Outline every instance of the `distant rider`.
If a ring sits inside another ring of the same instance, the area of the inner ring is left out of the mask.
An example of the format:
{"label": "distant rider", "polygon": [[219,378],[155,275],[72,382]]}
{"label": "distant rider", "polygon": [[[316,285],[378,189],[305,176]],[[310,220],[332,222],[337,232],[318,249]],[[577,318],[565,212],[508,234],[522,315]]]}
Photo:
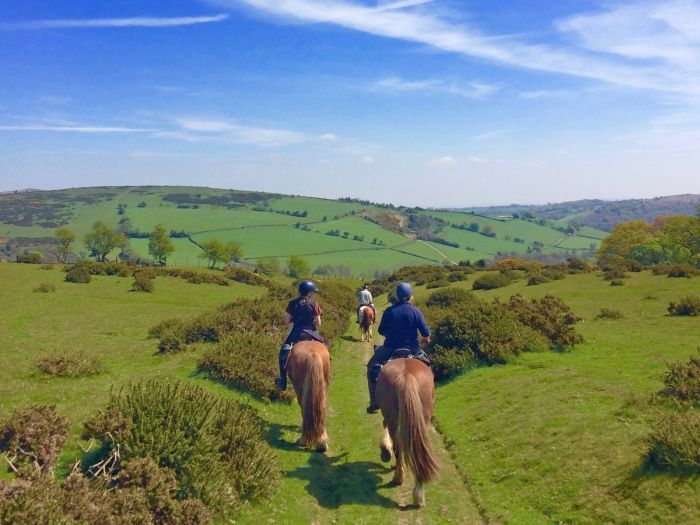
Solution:
{"label": "distant rider", "polygon": [[[411,304],[413,293],[411,285],[405,282],[401,282],[396,289],[397,302],[385,310],[378,328],[378,332],[385,337],[384,345],[376,348],[374,354],[367,364],[367,376],[370,402],[366,413],[376,413],[379,408],[376,403],[375,394],[376,384],[380,370],[380,365],[387,361],[396,349],[409,349],[413,355],[427,361],[427,357],[421,348],[421,344],[427,344],[430,340],[430,330],[420,310]],[[418,333],[422,337],[419,344]]]}
{"label": "distant rider", "polygon": [[358,293],[359,302],[359,306],[357,310],[357,323],[359,324],[361,321],[361,310],[364,306],[368,306],[373,309],[375,320],[376,318],[376,311],[375,307],[373,303],[373,298],[371,293],[369,289],[369,285],[365,284],[362,290]]}
{"label": "distant rider", "polygon": [[305,280],[300,283],[298,287],[299,296],[289,302],[285,312],[285,322],[291,330],[279,352],[279,376],[275,381],[276,386],[281,390],[286,390],[287,386],[286,366],[288,357],[293,345],[297,342],[304,340],[316,340],[323,341],[322,337],[318,334],[317,329],[321,324],[322,308],[313,298],[313,294],[319,290],[313,281]]}

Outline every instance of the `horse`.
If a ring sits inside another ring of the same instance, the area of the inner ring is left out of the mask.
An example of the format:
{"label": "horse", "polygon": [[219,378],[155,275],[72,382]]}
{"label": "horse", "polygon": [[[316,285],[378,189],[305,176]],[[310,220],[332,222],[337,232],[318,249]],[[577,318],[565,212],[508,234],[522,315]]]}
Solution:
{"label": "horse", "polygon": [[360,328],[361,332],[361,340],[364,341],[371,342],[373,334],[372,333],[372,327],[375,320],[375,316],[374,311],[370,306],[363,306],[360,308],[361,316]]}
{"label": "horse", "polygon": [[325,426],[327,397],[330,378],[330,356],[327,347],[319,341],[301,341],[294,345],[289,356],[287,366],[287,374],[293,385],[302,415],[301,436],[296,444],[308,448],[314,448],[320,452],[326,452],[328,448],[328,437]]}
{"label": "horse", "polygon": [[424,363],[416,359],[401,358],[392,360],[383,366],[376,385],[376,399],[382,413],[384,430],[380,446],[382,462],[391,462],[392,451],[396,458],[396,467],[392,484],[401,485],[404,480],[404,466],[408,466],[415,476],[415,486],[413,493],[414,504],[419,507],[425,505],[424,484],[432,480],[437,476],[439,469],[430,441],[429,428],[434,402],[434,382],[432,370]]}

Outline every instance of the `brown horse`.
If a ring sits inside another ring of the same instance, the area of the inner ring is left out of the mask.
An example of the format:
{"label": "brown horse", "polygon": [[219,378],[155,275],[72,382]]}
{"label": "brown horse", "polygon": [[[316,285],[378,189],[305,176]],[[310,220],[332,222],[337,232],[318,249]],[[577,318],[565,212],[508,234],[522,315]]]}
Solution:
{"label": "brown horse", "polygon": [[404,466],[407,465],[414,474],[416,484],[413,493],[414,504],[418,506],[426,505],[423,484],[436,478],[439,468],[432,449],[429,433],[429,426],[434,403],[434,382],[432,370],[424,363],[416,359],[394,359],[383,366],[376,387],[376,398],[383,415],[384,434],[380,445],[382,461],[389,462],[393,451],[396,458],[396,467],[393,483],[401,485],[404,480]]}
{"label": "brown horse", "polygon": [[296,444],[308,448],[314,448],[320,452],[325,452],[328,448],[328,438],[325,427],[327,393],[330,377],[330,358],[328,349],[325,345],[317,341],[302,341],[294,345],[288,359],[287,374],[293,385],[302,414],[301,437]]}
{"label": "brown horse", "polygon": [[365,341],[372,342],[372,327],[375,321],[375,317],[374,310],[369,306],[362,306],[360,310],[362,314],[362,320],[360,324],[361,335],[361,339],[364,343]]}

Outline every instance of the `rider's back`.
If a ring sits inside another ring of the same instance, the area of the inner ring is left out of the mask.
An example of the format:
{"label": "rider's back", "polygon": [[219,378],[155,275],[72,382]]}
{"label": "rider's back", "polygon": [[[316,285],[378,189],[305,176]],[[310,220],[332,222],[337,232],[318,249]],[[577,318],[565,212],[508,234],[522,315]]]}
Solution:
{"label": "rider's back", "polygon": [[419,309],[407,302],[402,302],[387,308],[384,313],[378,330],[380,334],[385,336],[384,346],[395,349],[406,348],[414,350],[418,350],[420,347],[418,340],[418,331],[423,336],[427,337],[430,333],[429,329],[422,314]]}

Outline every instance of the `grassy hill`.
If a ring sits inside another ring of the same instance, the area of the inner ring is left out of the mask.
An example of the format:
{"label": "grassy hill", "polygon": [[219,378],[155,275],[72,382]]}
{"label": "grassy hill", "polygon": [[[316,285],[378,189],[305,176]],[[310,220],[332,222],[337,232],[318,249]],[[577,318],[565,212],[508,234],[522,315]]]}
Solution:
{"label": "grassy hill", "polygon": [[343,268],[358,276],[369,276],[408,265],[425,264],[451,264],[464,260],[491,259],[499,255],[536,253],[559,258],[575,253],[582,256],[590,253],[606,233],[590,228],[567,235],[563,226],[555,221],[514,220],[475,214],[376,205],[347,199],[335,200],[196,187],[144,187],[85,188],[48,191],[31,190],[0,195],[0,256],[12,261],[14,256],[28,250],[40,250],[51,259],[55,227],[65,225],[77,234],[76,251],[85,251],[81,239],[97,219],[128,232],[130,248],[135,255],[148,258],[147,239],[137,236],[151,231],[157,223],[187,236],[173,238],[176,250],[168,262],[175,265],[200,265],[198,244],[209,239],[239,242],[244,249],[244,262],[254,264],[261,258],[276,258],[283,264],[290,255],[304,256],[314,269],[326,265]]}
{"label": "grassy hill", "polygon": [[[699,478],[651,471],[645,465],[645,439],[659,413],[669,409],[653,395],[663,388],[662,378],[669,362],[684,360],[697,351],[700,317],[669,317],[665,311],[668,303],[688,294],[700,295],[700,278],[674,279],[645,272],[630,274],[623,286],[611,287],[598,272],[579,274],[538,286],[527,286],[523,278],[498,290],[474,292],[484,300],[517,293],[536,298],[550,293],[563,299],[584,320],[577,326],[585,340],[569,352],[526,353],[507,365],[478,368],[438,386],[433,439],[442,467],[442,477],[427,487],[427,508],[417,511],[404,506],[410,499],[410,487],[390,487],[391,472],[379,462],[377,445],[381,432],[381,418],[366,415],[364,363],[372,346],[358,342],[355,326],[333,349],[329,419],[330,451],[326,456],[297,450],[292,444],[297,435],[298,407],[283,403],[266,403],[197,373],[197,362],[205,350],[201,346],[169,356],[157,355],[155,340],[146,338],[148,329],[165,318],[191,316],[241,297],[261,296],[265,289],[235,283],[226,287],[158,277],[154,294],[129,293],[130,278],[96,276],[89,285],[65,283],[60,268],[45,270],[33,265],[0,264],[0,332],[6,335],[0,354],[0,420],[17,408],[33,403],[55,404],[72,426],[59,471],[64,475],[81,451],[78,446],[83,421],[107,402],[110,390],[145,377],[177,378],[255,407],[269,426],[267,438],[279,458],[283,483],[272,500],[244,508],[235,523],[501,523],[524,524],[569,523],[698,523]],[[48,351],[80,347],[98,353],[107,365],[104,373],[84,378],[48,378],[37,372],[36,358]],[[602,307],[621,311],[621,319],[596,319]],[[33,293],[42,281],[56,286],[55,293]],[[480,271],[451,286],[470,288]],[[431,292],[423,287],[415,288],[419,299]]]}

